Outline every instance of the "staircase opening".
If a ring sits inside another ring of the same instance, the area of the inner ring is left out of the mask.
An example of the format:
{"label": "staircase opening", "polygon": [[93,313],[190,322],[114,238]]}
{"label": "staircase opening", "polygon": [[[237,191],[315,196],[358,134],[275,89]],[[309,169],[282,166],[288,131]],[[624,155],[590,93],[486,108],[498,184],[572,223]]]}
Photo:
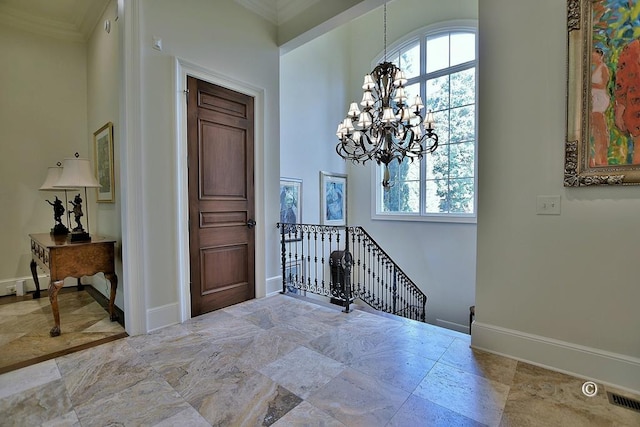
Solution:
{"label": "staircase opening", "polygon": [[396,263],[362,227],[351,227],[303,224],[277,223],[281,236],[282,293],[286,293],[319,295],[328,298],[331,303],[344,306],[344,312],[349,312],[352,304],[360,305],[364,304],[376,310],[419,321],[425,322],[427,297]]}

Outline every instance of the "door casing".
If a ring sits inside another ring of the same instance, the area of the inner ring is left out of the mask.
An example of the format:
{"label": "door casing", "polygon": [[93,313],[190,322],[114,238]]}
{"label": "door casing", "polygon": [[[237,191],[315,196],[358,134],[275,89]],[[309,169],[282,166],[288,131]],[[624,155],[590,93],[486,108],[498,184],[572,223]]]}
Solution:
{"label": "door casing", "polygon": [[[255,143],[254,156],[254,180],[256,184],[265,182],[264,127],[264,89],[235,80],[179,58],[175,58],[175,100],[176,112],[175,161],[177,196],[176,240],[177,244],[179,308],[178,318],[181,323],[191,318],[190,266],[189,261],[189,229],[188,225],[189,213],[187,153],[187,111],[185,97],[187,75],[254,97],[254,139]],[[254,193],[255,201],[255,219],[257,223],[255,230],[255,298],[266,296],[266,264],[264,255],[266,235],[264,185],[255,185]]]}

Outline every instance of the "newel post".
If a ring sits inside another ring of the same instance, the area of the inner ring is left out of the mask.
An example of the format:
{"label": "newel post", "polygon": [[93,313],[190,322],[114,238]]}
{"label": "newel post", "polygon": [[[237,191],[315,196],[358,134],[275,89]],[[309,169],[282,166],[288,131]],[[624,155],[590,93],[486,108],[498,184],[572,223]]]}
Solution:
{"label": "newel post", "polygon": [[344,270],[344,282],[343,287],[345,299],[344,304],[344,312],[348,314],[350,310],[351,294],[351,276],[352,256],[349,250],[349,228],[345,225],[345,248],[343,256],[341,263]]}
{"label": "newel post", "polygon": [[393,274],[392,295],[392,312],[393,314],[397,314],[397,302],[398,298],[397,285],[397,276],[398,278],[397,268],[394,263],[393,270]]}
{"label": "newel post", "polygon": [[279,224],[281,231],[281,255],[282,277],[282,294],[286,294],[286,256],[285,233],[285,224]]}

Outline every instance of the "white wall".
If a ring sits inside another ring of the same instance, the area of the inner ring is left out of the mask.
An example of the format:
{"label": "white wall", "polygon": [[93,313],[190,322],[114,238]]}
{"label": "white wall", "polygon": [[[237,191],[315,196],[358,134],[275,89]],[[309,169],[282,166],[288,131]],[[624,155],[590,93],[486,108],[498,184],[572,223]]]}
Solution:
{"label": "white wall", "polygon": [[302,179],[302,223],[319,224],[320,218],[319,174],[320,170],[346,174],[346,163],[335,153],[335,129],[343,113],[332,106],[345,104],[346,100],[344,76],[349,74],[349,61],[346,46],[348,42],[348,30],[343,27],[326,34],[282,56],[280,60],[280,101],[281,117],[280,175],[284,177]]}
{"label": "white wall", "polygon": [[[480,87],[479,124],[480,128],[478,250],[476,322],[472,338],[475,346],[640,391],[640,317],[638,311],[640,288],[636,269],[640,231],[637,219],[640,208],[640,187],[563,188],[566,92],[566,3],[552,0],[482,0],[480,8]],[[536,196],[549,194],[562,196],[561,216],[539,216],[535,214]]]}
{"label": "white wall", "polygon": [[[119,129],[121,124],[119,120],[119,103],[121,58],[119,46],[119,22],[115,19],[117,15],[117,0],[112,0],[102,15],[87,44],[87,103],[88,127],[86,140],[90,142],[90,157],[93,163],[95,159],[93,140],[93,133],[110,121],[114,126],[114,159],[115,203],[95,203],[95,190],[91,190],[91,232],[117,239],[116,254],[116,271],[119,281],[116,296],[116,305],[122,308],[124,304],[123,297],[126,284],[122,279],[122,259],[120,247],[122,233],[121,229],[120,176],[120,146]],[[94,278],[92,283],[94,287],[108,297],[110,288],[108,282],[100,275]],[[101,24],[108,19],[111,23],[111,30],[108,34]]]}
{"label": "white wall", "polygon": [[[371,220],[372,180],[371,165],[366,166],[354,165],[349,167],[349,197],[350,221],[352,225],[362,225],[381,245],[428,296],[427,309],[427,322],[435,324],[440,320],[451,323],[445,326],[463,331],[467,331],[469,308],[474,302],[476,257],[476,224],[431,223]],[[432,0],[395,0],[387,5],[387,35],[388,45],[417,29],[433,23],[461,19],[477,19],[478,0],[453,0],[445,2]],[[349,23],[351,34],[350,54],[351,58],[351,74],[348,98],[358,102],[362,96],[362,77],[372,69],[371,61],[383,51],[383,9],[379,8]],[[334,106],[344,118],[348,107],[348,101]],[[334,128],[327,137],[335,141]],[[479,141],[480,151],[483,145]]]}
{"label": "white wall", "polygon": [[[142,215],[144,219],[140,256],[145,279],[143,285],[144,302],[150,322],[146,326],[148,330],[178,321],[179,278],[177,230],[178,226],[178,184],[175,158],[176,148],[176,114],[174,106],[174,61],[176,57],[198,65],[212,72],[263,90],[264,94],[264,117],[259,118],[264,124],[264,143],[255,150],[264,153],[255,170],[264,170],[264,176],[256,175],[256,188],[265,198],[256,233],[261,233],[267,249],[265,253],[256,253],[266,267],[266,278],[278,275],[277,230],[275,226],[278,219],[279,133],[278,85],[279,60],[275,26],[230,0],[212,2],[207,0],[174,1],[170,0],[141,0],[140,4],[141,22],[140,32],[141,48],[141,140],[127,142],[140,145],[142,155],[141,164],[130,165],[131,170],[139,174],[143,189],[142,212],[126,212],[125,215]],[[152,49],[152,37],[162,37],[163,52]],[[265,283],[258,281],[256,295],[265,295]]]}
{"label": "white wall", "polygon": [[[3,65],[0,69],[0,81],[2,85],[0,100],[0,145],[1,149],[0,172],[0,221],[4,243],[0,248],[0,295],[4,294],[7,285],[14,284],[16,279],[28,279],[28,284],[33,287],[29,265],[31,258],[28,233],[48,232],[54,225],[52,208],[44,201],[57,195],[64,202],[64,192],[51,192],[37,191],[45,180],[47,168],[79,151],[80,157],[87,157],[89,145],[87,137],[87,111],[86,56],[84,43],[72,42],[30,33],[3,24],[0,28],[0,55],[3,59]],[[47,286],[47,280],[41,282],[42,288]]]}

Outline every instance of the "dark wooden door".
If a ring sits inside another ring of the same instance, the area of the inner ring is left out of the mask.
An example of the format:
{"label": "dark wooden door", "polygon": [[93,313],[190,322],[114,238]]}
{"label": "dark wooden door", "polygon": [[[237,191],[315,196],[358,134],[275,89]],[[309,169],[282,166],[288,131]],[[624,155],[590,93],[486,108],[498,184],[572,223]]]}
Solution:
{"label": "dark wooden door", "polygon": [[190,77],[187,80],[188,92],[187,107],[188,149],[189,225],[192,317],[254,298],[255,294],[254,183],[254,101],[252,97]]}

